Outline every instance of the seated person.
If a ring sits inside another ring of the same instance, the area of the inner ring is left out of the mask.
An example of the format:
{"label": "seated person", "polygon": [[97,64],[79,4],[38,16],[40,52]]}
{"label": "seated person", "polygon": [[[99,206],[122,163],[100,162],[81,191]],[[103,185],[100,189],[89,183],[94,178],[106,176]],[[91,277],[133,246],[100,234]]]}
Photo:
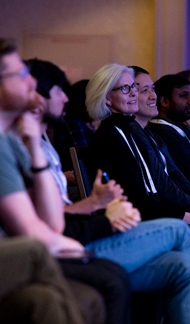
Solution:
{"label": "seated person", "polygon": [[[135,114],[135,120],[131,123],[133,135],[136,141],[137,140],[149,141],[151,146],[155,152],[156,158],[158,158],[166,174],[168,174],[175,184],[185,192],[188,194],[190,193],[190,182],[186,179],[182,173],[177,167],[171,157],[169,153],[166,145],[161,138],[157,135],[151,132],[146,126],[150,119],[157,116],[158,112],[156,103],[157,97],[155,92],[155,88],[153,82],[149,76],[147,71],[141,68],[136,66],[132,66],[135,74],[135,80],[139,86],[138,99],[138,110]],[[160,180],[162,179],[158,174],[158,169],[157,171],[157,177],[159,180],[159,185],[164,184],[164,189],[163,187],[162,192],[166,191],[165,198],[167,195],[168,187],[165,186],[165,182]],[[185,220],[189,223],[189,216],[186,212],[184,221]],[[151,154],[151,159],[153,159],[153,154]],[[155,167],[155,163],[151,163],[154,165],[154,169]],[[143,127],[144,133],[142,130]]]}
{"label": "seated person", "polygon": [[69,92],[64,86],[64,91],[68,94],[69,102],[67,103],[63,113],[60,118],[64,123],[59,127],[54,127],[53,145],[58,153],[60,157],[64,172],[65,171],[72,170],[72,162],[70,156],[69,148],[72,147],[83,146],[87,146],[90,142],[92,138],[97,127],[92,120],[88,115],[85,104],[85,91],[88,80],[81,80],[70,86]]}
{"label": "seated person", "polygon": [[178,167],[188,180],[190,180],[190,169],[189,165],[190,149],[190,134],[188,129],[183,123],[190,118],[190,82],[185,76],[177,75],[165,75],[155,82],[155,89],[157,96],[157,104],[159,113],[157,117],[151,120],[148,125],[149,129],[157,134],[163,139],[167,146],[170,154],[172,158]]}
{"label": "seated person", "polygon": [[[56,181],[61,193],[65,206],[64,210],[70,215],[66,215],[66,227],[67,236],[69,228],[72,231],[76,226],[76,214],[89,214],[100,209],[106,209],[108,203],[115,199],[123,201],[127,198],[122,196],[123,190],[120,185],[116,184],[114,180],[109,181],[106,185],[102,183],[102,171],[98,170],[94,183],[91,195],[87,198],[77,202],[73,203],[68,199],[67,190],[67,183],[61,168],[61,163],[58,155],[48,140],[49,139],[45,136],[47,140],[43,139],[41,141],[42,146],[46,155],[47,160],[50,161],[51,167],[50,169]],[[64,72],[59,69],[58,67],[51,63],[34,59],[27,62],[29,65],[31,70],[31,74],[35,77],[38,82],[37,90],[41,95],[41,101],[37,109],[33,110],[34,115],[37,120],[43,120],[43,115],[48,113],[53,117],[59,117],[64,110],[64,106],[68,99],[65,93],[61,90],[64,86],[66,81]],[[108,211],[104,212],[106,217],[101,217],[97,218],[92,216],[90,220],[93,232],[95,226],[97,231],[95,238],[98,238],[98,231],[99,233],[99,237],[106,236],[105,228],[108,227],[107,232],[109,236],[112,232],[112,220],[110,217],[112,214],[108,205]],[[47,123],[43,122],[41,124],[41,135],[47,130]],[[36,128],[32,124],[32,119],[30,123],[32,129]],[[82,244],[87,243],[87,241],[83,239]],[[55,91],[56,89],[60,89],[60,93]],[[77,216],[77,224],[79,219]],[[81,234],[80,240],[81,242],[82,235]]]}
{"label": "seated person", "polygon": [[[60,256],[60,252],[65,250],[70,251],[75,250],[79,253],[84,251],[84,247],[77,241],[62,234],[65,227],[64,211],[64,207],[59,190],[49,169],[50,166],[44,154],[41,144],[41,135],[38,121],[34,120],[33,115],[27,111],[35,108],[39,102],[39,96],[36,91],[36,80],[32,77],[20,58],[14,44],[8,40],[0,39],[0,124],[1,128],[0,135],[0,149],[1,153],[0,168],[0,219],[1,223],[8,234],[14,236],[23,236],[32,237],[38,239],[45,244],[52,255],[56,258],[67,278],[71,278],[94,287],[88,296],[89,289],[82,289],[82,293],[78,290],[77,299],[82,297],[85,305],[87,298],[87,306],[90,305],[95,308],[95,313],[93,317],[91,313],[84,321],[84,323],[114,323],[115,318],[114,314],[119,313],[118,323],[123,323],[127,313],[129,317],[129,303],[130,293],[127,273],[118,265],[108,261],[94,258],[91,262],[78,264],[63,260]],[[100,312],[100,299],[99,294],[93,292],[95,288],[101,292],[106,308],[106,321]],[[8,134],[8,130],[15,125],[22,136],[22,141],[13,134]],[[27,154],[25,144],[28,148],[31,155],[31,160],[27,161]],[[91,276],[92,271],[96,272],[96,275]],[[86,314],[91,311],[87,309]]]}

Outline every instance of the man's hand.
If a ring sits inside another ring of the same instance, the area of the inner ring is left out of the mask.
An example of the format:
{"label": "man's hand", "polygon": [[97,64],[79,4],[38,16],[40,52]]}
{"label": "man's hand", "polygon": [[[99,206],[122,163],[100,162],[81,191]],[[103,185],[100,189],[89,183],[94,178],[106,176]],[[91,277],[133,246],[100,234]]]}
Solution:
{"label": "man's hand", "polygon": [[41,144],[41,135],[40,124],[39,122],[32,113],[28,112],[26,112],[20,117],[17,123],[17,127],[19,134],[30,153],[32,155],[36,149],[38,149]]}
{"label": "man's hand", "polygon": [[39,167],[44,167],[47,163],[47,162],[41,143],[41,133],[40,124],[39,120],[35,117],[35,115],[29,112],[25,112],[20,118],[17,123],[17,126],[18,132],[29,152],[31,157],[31,166],[34,167],[41,168]]}
{"label": "man's hand", "polygon": [[101,170],[98,170],[97,173],[93,186],[91,196],[96,203],[97,205],[97,209],[104,209],[106,208],[108,203],[117,198],[121,198],[123,191],[124,191],[118,183],[117,185],[115,180],[111,180],[105,184],[102,183],[102,174],[103,174]]}
{"label": "man's hand", "polygon": [[123,232],[127,231],[138,225],[138,224],[141,220],[140,213],[137,208],[133,208],[133,204],[125,200],[127,199],[119,198],[121,199],[116,199],[109,203],[107,206],[106,210],[105,215],[109,220],[111,224],[114,231],[119,230],[117,231]]}

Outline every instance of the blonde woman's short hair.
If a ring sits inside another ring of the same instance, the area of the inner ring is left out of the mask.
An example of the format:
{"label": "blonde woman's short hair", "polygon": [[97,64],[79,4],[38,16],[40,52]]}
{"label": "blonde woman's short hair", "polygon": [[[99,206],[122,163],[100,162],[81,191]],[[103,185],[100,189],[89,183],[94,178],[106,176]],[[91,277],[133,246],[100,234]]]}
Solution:
{"label": "blonde woman's short hair", "polygon": [[111,63],[113,64],[108,64],[99,69],[91,79],[88,84],[86,88],[86,104],[87,110],[90,116],[94,120],[102,120],[106,118],[112,114],[112,113],[106,104],[106,97],[111,91],[114,87],[124,72],[129,73],[134,79],[134,73],[133,69],[123,65],[115,64],[117,63]]}

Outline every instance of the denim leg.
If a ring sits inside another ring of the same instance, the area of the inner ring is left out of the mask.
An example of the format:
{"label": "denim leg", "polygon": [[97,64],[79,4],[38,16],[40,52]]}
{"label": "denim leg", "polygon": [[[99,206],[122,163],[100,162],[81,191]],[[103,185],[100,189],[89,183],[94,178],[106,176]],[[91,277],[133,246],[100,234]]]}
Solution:
{"label": "denim leg", "polygon": [[187,251],[190,255],[190,232],[189,227],[181,220],[168,218],[170,219],[159,219],[143,222],[136,227],[124,233],[116,234],[110,237],[97,240],[87,245],[86,244],[86,249],[91,249],[95,251],[97,256],[103,258],[116,262],[122,266],[130,273],[136,270],[154,258],[163,253],[174,250],[181,251]]}
{"label": "denim leg", "polygon": [[171,251],[163,254],[157,257],[150,261],[140,268],[129,275],[129,278],[132,292],[150,292],[164,289],[167,293],[168,299],[166,305],[166,313],[164,317],[165,319],[164,323],[171,324],[190,324],[190,314],[189,310],[190,300],[190,256],[187,252]]}

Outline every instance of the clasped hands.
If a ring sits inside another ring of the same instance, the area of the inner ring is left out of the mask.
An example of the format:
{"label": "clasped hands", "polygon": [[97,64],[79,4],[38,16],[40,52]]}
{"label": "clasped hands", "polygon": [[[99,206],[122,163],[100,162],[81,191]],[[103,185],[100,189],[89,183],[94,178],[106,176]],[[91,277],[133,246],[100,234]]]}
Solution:
{"label": "clasped hands", "polygon": [[115,199],[108,204],[105,213],[105,215],[109,220],[111,224],[113,231],[117,231],[124,232],[133,228],[134,227],[136,227],[141,220],[140,211],[136,208],[134,208],[132,203],[128,201],[126,196],[125,196],[118,199]]}
{"label": "clasped hands", "polygon": [[92,194],[91,195],[95,197],[99,205],[98,208],[101,209],[105,209],[105,215],[109,220],[112,227],[113,231],[117,231],[124,232],[131,229],[136,226],[137,226],[141,219],[140,213],[138,209],[133,207],[133,204],[127,200],[127,197],[122,195],[124,191],[118,183],[117,185],[115,180],[111,180],[104,184],[102,182],[102,171],[98,170],[95,180],[93,184]]}

